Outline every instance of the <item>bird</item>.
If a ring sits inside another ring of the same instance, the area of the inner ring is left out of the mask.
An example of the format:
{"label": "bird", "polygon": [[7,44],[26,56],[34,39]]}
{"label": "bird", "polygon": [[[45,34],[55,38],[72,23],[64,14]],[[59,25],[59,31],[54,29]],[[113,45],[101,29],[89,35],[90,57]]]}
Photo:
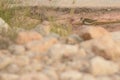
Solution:
{"label": "bird", "polygon": [[89,19],[90,18],[85,18],[81,17],[80,20],[82,23],[82,24],[86,25],[90,25],[95,23],[97,20]]}

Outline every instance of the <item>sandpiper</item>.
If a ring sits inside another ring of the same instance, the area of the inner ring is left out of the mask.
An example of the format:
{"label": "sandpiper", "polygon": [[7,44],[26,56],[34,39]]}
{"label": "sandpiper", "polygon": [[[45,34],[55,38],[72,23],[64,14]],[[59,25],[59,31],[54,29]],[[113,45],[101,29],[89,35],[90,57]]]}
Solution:
{"label": "sandpiper", "polygon": [[83,23],[81,24],[88,25],[94,24],[97,20],[90,19],[88,18],[82,18],[84,17],[80,18],[80,21]]}

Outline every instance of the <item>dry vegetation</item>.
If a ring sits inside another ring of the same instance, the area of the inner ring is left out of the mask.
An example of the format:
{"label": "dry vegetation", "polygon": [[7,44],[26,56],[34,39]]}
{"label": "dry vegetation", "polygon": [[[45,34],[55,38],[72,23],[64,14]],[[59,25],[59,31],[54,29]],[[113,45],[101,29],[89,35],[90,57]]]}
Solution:
{"label": "dry vegetation", "polygon": [[[70,10],[69,8],[68,10],[66,9],[51,8],[43,7],[41,8],[36,6],[34,7],[16,7],[10,8],[10,5],[8,4],[12,4],[17,2],[17,0],[1,0],[0,7],[0,17],[1,17],[12,27],[10,28],[14,28],[14,32],[16,28],[30,29],[28,30],[32,29],[42,22],[46,20],[50,22],[52,27],[51,30],[51,31],[59,34],[63,36],[65,36],[69,34],[70,34],[72,29],[70,24],[64,24],[56,23],[56,16],[58,15],[55,16],[56,13],[61,12],[59,13],[64,12],[70,12],[68,13],[73,14],[74,10],[75,9]],[[48,12],[49,11],[51,12]]]}
{"label": "dry vegetation", "polygon": [[[65,36],[71,34],[73,29],[71,28],[75,28],[75,31],[79,30],[77,29],[76,28],[76,24],[77,26],[81,26],[81,25],[80,21],[79,23],[80,17],[86,17],[93,18],[97,15],[98,18],[99,16],[100,15],[106,13],[106,14],[110,12],[111,11],[107,11],[107,9],[97,10],[84,8],[80,9],[73,9],[75,8],[71,9],[65,8],[64,9],[58,8],[39,7],[38,6],[30,7],[14,7],[10,8],[10,4],[20,3],[18,2],[21,0],[1,0],[0,7],[0,17],[2,17],[10,26],[13,30],[10,31],[11,34],[11,31],[15,31],[16,34],[16,28],[21,28],[29,30],[33,29],[35,27],[39,24],[43,22],[44,21],[49,21],[51,26],[52,26],[51,31],[52,32],[58,33],[59,34],[63,36]],[[102,22],[101,21],[93,24],[94,25],[104,25],[109,24],[120,23],[120,20],[116,21],[112,21]],[[75,24],[71,24],[72,20],[74,22],[77,18],[78,22],[78,23],[76,22]],[[74,2],[76,0],[73,0],[73,4]],[[15,33],[12,33],[12,37],[13,35]],[[96,12],[96,13],[93,12],[97,11]],[[117,12],[117,9],[116,10]]]}

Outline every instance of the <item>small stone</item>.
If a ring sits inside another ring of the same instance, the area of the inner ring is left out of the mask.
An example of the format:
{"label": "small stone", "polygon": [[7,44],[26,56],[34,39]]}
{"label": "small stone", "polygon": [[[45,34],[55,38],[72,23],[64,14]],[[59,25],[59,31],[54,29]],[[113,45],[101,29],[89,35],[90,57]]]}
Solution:
{"label": "small stone", "polygon": [[[53,59],[57,60],[61,60],[62,58],[63,57],[68,58],[72,57],[76,55],[78,55],[79,49],[79,48],[80,47],[71,45],[59,44],[60,43],[56,44],[52,47],[49,49],[49,51],[48,55]],[[56,55],[56,53],[57,53],[57,54]]]}
{"label": "small stone", "polygon": [[100,57],[96,57],[92,59],[91,62],[91,69],[90,70],[93,75],[109,75],[117,73],[119,70],[119,68],[117,64],[113,62],[103,59],[105,58]]}
{"label": "small stone", "polygon": [[42,36],[38,33],[34,31],[27,31],[25,32],[19,32],[17,37],[16,42],[18,44],[25,44],[32,41],[37,40],[41,40],[42,38]]}
{"label": "small stone", "polygon": [[62,72],[60,76],[61,80],[81,80],[82,76],[82,74],[81,73],[77,71],[71,71],[73,70],[69,71]]}
{"label": "small stone", "polygon": [[27,44],[26,43],[26,48],[31,51],[37,53],[42,53],[46,52],[49,48],[58,42],[59,41],[55,38],[44,38],[43,40],[39,41],[34,41]]}
{"label": "small stone", "polygon": [[10,46],[8,45],[12,45],[10,44],[12,43],[9,38],[2,36],[0,36],[0,49],[6,49]]}
{"label": "small stone", "polygon": [[108,31],[101,27],[97,27],[89,26],[84,26],[86,27],[82,27],[84,28],[80,30],[79,35],[80,36],[85,40],[87,40],[99,38],[106,35],[109,36],[110,36],[109,32]]}
{"label": "small stone", "polygon": [[12,63],[12,59],[4,56],[0,57],[0,70],[1,70],[5,68]]}
{"label": "small stone", "polygon": [[89,40],[81,43],[80,46],[89,54],[93,54],[101,56],[105,58],[106,59],[117,61],[120,59],[120,46],[113,41],[111,37],[107,36],[103,36],[103,37],[96,39]]}
{"label": "small stone", "polygon": [[19,55],[25,53],[25,47],[22,45],[12,45],[9,47],[9,51],[10,50],[12,54]]}

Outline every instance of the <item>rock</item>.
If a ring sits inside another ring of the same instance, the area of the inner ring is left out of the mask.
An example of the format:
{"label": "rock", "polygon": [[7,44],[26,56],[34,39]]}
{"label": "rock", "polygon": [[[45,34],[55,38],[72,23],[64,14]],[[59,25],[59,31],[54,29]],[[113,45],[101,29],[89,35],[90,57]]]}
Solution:
{"label": "rock", "polygon": [[6,31],[7,32],[10,27],[9,26],[1,17],[0,20],[0,33]]}
{"label": "rock", "polygon": [[83,75],[81,80],[96,80],[96,79],[93,75],[89,74],[83,74]]}
{"label": "rock", "polygon": [[60,76],[61,80],[81,80],[82,76],[82,74],[81,73],[77,71],[71,71],[73,70],[69,71],[66,71],[62,73],[61,74]]}
{"label": "rock", "polygon": [[37,40],[41,40],[42,38],[42,36],[38,33],[34,31],[27,31],[25,32],[19,32],[17,37],[16,42],[18,44],[25,44],[32,41]]}
{"label": "rock", "polygon": [[82,42],[84,40],[82,38],[75,34],[71,34],[73,35],[68,36],[66,40],[66,43],[69,44],[76,44]]}
{"label": "rock", "polygon": [[82,28],[79,32],[79,36],[83,38],[85,40],[95,39],[98,38],[102,37],[106,35],[108,36],[109,35],[110,36],[109,32],[104,29],[105,28],[100,27],[86,26],[84,26],[83,29]]}
{"label": "rock", "polygon": [[[85,49],[80,49],[79,46],[75,45],[59,44],[60,43],[56,44],[50,48],[48,52],[50,52],[48,54],[50,58],[54,59],[56,61],[57,60],[68,59],[68,60],[72,58],[79,57],[79,58],[85,56],[86,56],[86,54],[84,50]],[[56,55],[56,53],[57,53],[57,54]]]}
{"label": "rock", "polygon": [[49,48],[58,42],[59,41],[55,38],[44,38],[43,40],[39,41],[39,40],[37,41],[33,41],[27,44],[26,43],[26,48],[31,51],[37,53],[42,53],[46,52]]}
{"label": "rock", "polygon": [[117,45],[119,44],[117,44],[113,41],[111,37],[107,36],[105,36],[98,39],[95,39],[87,41],[81,43],[80,46],[84,48],[88,54],[93,54],[94,52],[95,55],[99,55],[107,59],[113,60],[116,61],[120,59],[120,46]]}
{"label": "rock", "polygon": [[10,49],[11,53],[16,55],[20,55],[25,53],[25,47],[22,45],[13,45],[9,46],[9,51]]}
{"label": "rock", "polygon": [[105,58],[100,57],[96,57],[92,59],[91,62],[91,69],[90,70],[93,75],[100,75],[98,76],[103,75],[111,75],[117,73],[119,70],[119,68],[117,64],[113,62],[103,59]]}
{"label": "rock", "polygon": [[48,78],[49,77],[42,73],[25,73],[27,74],[22,74],[22,76],[17,80],[34,80],[32,79],[37,80],[51,80]]}
{"label": "rock", "polygon": [[36,26],[33,30],[38,32],[44,36],[48,35],[50,32],[50,28],[51,30],[49,22],[45,21],[43,23]]}

